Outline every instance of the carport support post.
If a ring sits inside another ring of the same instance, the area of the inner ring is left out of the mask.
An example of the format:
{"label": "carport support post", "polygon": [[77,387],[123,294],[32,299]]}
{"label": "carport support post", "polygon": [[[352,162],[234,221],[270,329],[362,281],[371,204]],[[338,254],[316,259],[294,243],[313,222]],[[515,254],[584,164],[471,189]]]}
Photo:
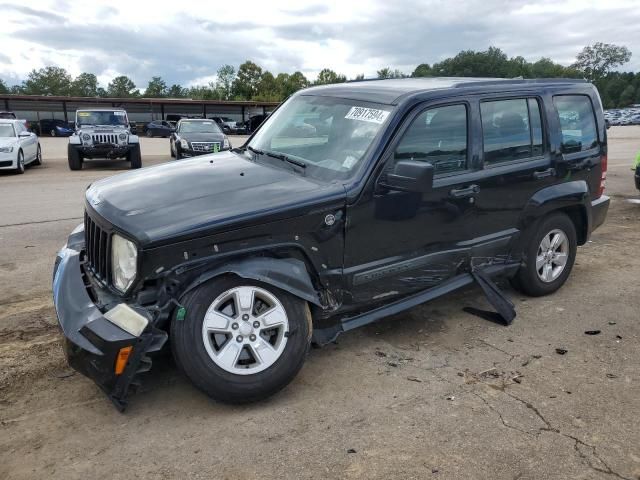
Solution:
{"label": "carport support post", "polygon": [[266,115],[266,106],[263,106],[262,109],[262,113],[265,117]]}
{"label": "carport support post", "polygon": [[242,123],[246,122],[245,121],[245,107],[243,106],[241,107],[242,119]]}
{"label": "carport support post", "polygon": [[202,114],[203,118],[207,119],[207,112],[206,105],[204,102],[202,105]]}
{"label": "carport support post", "polygon": [[165,120],[165,116],[164,105],[162,102],[160,105],[162,120]]}
{"label": "carport support post", "polygon": [[69,123],[68,122],[68,118],[67,107],[66,101],[63,101],[62,103],[64,116],[65,124]]}
{"label": "carport support post", "polygon": [[6,111],[10,111],[9,105],[9,101],[6,97],[4,100],[5,108]]}

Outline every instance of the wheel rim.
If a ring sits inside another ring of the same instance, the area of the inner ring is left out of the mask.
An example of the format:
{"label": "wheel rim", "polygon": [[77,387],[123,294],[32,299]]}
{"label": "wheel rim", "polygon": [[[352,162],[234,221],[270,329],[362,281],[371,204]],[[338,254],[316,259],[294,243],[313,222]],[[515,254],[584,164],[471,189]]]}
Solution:
{"label": "wheel rim", "polygon": [[41,157],[41,148],[42,147],[38,146],[36,160],[37,163],[41,163],[42,158]]}
{"label": "wheel rim", "polygon": [[565,269],[569,254],[569,242],[567,236],[562,230],[554,229],[544,236],[538,248],[536,258],[536,269],[538,276],[543,282],[548,283],[555,281],[562,273]]}
{"label": "wheel rim", "polygon": [[20,152],[18,158],[18,169],[21,171],[23,171],[25,167],[24,161],[24,157],[22,153],[23,152]]}
{"label": "wheel rim", "polygon": [[202,332],[203,340],[207,353],[215,364],[226,371],[234,374],[245,375],[258,373],[272,366],[280,357],[286,345],[289,327],[286,311],[280,301],[268,291],[254,286],[241,286],[223,292],[210,304],[203,321]]}

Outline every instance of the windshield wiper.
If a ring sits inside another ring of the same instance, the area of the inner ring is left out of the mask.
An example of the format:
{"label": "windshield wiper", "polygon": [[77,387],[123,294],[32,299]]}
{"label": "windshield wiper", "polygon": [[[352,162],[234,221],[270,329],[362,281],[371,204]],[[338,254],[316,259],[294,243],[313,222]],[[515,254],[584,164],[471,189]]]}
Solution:
{"label": "windshield wiper", "polygon": [[263,151],[250,146],[248,146],[247,149],[259,155],[263,155],[266,153]]}
{"label": "windshield wiper", "polygon": [[263,153],[268,156],[284,161],[297,166],[301,168],[306,168],[307,164],[303,162],[296,159],[294,159],[284,154],[268,151],[264,151]]}

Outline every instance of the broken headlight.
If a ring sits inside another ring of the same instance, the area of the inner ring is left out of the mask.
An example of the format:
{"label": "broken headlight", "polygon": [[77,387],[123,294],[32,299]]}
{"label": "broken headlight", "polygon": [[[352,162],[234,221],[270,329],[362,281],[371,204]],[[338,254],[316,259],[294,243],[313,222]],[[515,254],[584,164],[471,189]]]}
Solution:
{"label": "broken headlight", "polygon": [[134,281],[137,271],[137,249],[134,243],[115,233],[112,238],[111,247],[112,282],[115,288],[122,292],[126,292]]}

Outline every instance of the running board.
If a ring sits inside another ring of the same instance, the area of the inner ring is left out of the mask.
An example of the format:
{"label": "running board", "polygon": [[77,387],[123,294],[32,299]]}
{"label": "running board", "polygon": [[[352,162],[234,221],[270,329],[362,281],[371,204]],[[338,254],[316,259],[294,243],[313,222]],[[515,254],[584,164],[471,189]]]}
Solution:
{"label": "running board", "polygon": [[[346,319],[333,327],[322,329],[314,330],[314,344],[325,345],[334,341],[340,333],[359,328],[386,317],[400,313],[413,308],[417,306],[476,283],[477,280],[472,273],[463,273],[437,286],[403,298],[394,302]],[[485,281],[489,278],[497,276],[514,275],[521,263],[510,263],[484,267],[481,274]],[[486,296],[486,285],[479,283]],[[507,323],[512,321],[514,317],[510,317]],[[493,283],[494,290],[499,292]],[[495,306],[494,302],[489,301]]]}

